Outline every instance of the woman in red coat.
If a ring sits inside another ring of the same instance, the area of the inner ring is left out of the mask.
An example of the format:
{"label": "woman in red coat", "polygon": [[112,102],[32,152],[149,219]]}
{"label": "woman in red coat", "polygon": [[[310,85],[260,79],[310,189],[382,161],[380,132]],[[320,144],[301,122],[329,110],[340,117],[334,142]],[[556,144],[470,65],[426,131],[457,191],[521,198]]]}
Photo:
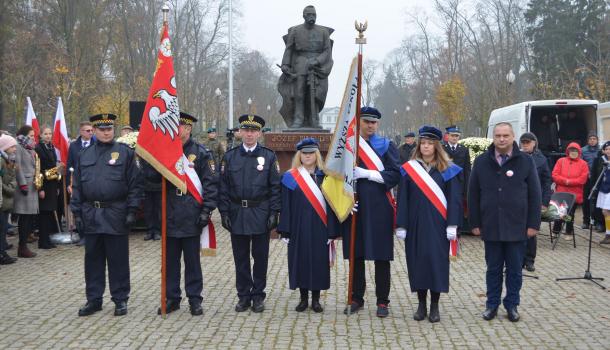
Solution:
{"label": "woman in red coat", "polygon": [[[572,221],[567,222],[565,240],[573,240],[573,217],[577,206],[583,203],[583,194],[584,186],[588,179],[589,172],[587,162],[581,159],[581,148],[577,143],[573,142],[568,145],[566,152],[566,156],[559,159],[555,165],[552,174],[552,178],[556,185],[555,192],[564,192],[573,193],[576,197],[576,201],[569,214],[572,218]],[[552,230],[557,234],[561,229],[561,222],[556,222]]]}

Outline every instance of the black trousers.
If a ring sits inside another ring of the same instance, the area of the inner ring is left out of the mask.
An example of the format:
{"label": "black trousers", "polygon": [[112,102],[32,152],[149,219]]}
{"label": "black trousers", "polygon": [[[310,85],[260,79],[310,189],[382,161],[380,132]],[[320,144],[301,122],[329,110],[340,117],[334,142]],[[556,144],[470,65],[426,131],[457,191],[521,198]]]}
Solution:
{"label": "black trousers", "polygon": [[7,246],[6,233],[7,235],[8,227],[8,219],[10,212],[8,211],[0,211],[0,254],[4,254],[6,250]]}
{"label": "black trousers", "polygon": [[181,291],[180,287],[181,273],[181,256],[184,255],[185,273],[185,291],[188,299],[197,299],[202,300],[203,279],[200,261],[200,236],[180,238],[167,237],[167,250],[166,254],[167,272],[166,289],[167,287],[167,299],[172,300],[181,300]]}
{"label": "black trousers", "polygon": [[55,218],[54,211],[41,211],[39,214],[39,237],[38,246],[43,247],[51,243],[50,239],[50,235],[57,232],[57,224]]}
{"label": "black trousers", "polygon": [[524,265],[529,263],[534,264],[536,256],[537,246],[537,236],[532,237],[527,239],[527,243],[524,261]]}
{"label": "black trousers", "polygon": [[[375,281],[377,304],[382,304],[386,305],[390,302],[389,298],[391,273],[390,270],[390,261],[385,261],[375,260]],[[357,302],[361,305],[364,305],[364,295],[366,288],[365,265],[364,259],[355,259],[353,284],[352,300]]]}
{"label": "black trousers", "polygon": [[106,263],[108,266],[109,287],[112,301],[116,302],[121,301],[127,301],[129,297],[130,289],[129,253],[128,244],[128,235],[88,234],[85,240],[85,268],[86,296],[88,301],[101,303],[105,288],[105,279]]}
{"label": "black trousers", "polygon": [[144,218],[146,222],[147,228],[149,234],[161,234],[161,191],[145,191],[145,199],[143,203]]}
{"label": "black trousers", "polygon": [[37,216],[33,214],[19,214],[18,225],[19,245],[26,245],[27,243],[28,236],[33,232],[35,216]]}
{"label": "black trousers", "polygon": [[[244,299],[264,300],[266,295],[264,290],[266,286],[267,272],[269,249],[269,241],[270,237],[269,233],[254,235],[239,235],[231,234],[231,239],[236,272],[236,286],[238,297]],[[251,270],[250,261],[251,254],[254,262]]]}

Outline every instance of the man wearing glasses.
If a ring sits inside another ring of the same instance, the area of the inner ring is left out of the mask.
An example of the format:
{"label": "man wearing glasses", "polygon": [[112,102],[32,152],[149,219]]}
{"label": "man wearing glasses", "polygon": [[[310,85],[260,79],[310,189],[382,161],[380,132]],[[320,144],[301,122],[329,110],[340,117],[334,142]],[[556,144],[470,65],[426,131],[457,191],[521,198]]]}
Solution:
{"label": "man wearing glasses", "polygon": [[[79,126],[79,130],[80,136],[76,140],[71,143],[69,147],[67,165],[66,180],[67,190],[70,195],[72,194],[72,180],[71,178],[72,174],[71,169],[73,169],[79,156],[81,150],[88,147],[95,141],[93,137],[93,127],[90,121],[82,121]],[[80,233],[80,241],[76,244],[80,246],[84,245],[84,236]]]}

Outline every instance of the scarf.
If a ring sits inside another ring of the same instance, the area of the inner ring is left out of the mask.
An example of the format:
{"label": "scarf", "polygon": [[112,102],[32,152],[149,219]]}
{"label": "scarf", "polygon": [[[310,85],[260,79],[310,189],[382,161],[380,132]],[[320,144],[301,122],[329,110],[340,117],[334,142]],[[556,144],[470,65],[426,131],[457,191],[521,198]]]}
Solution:
{"label": "scarf", "polygon": [[34,140],[33,140],[28,137],[24,135],[18,135],[16,138],[17,141],[19,145],[28,150],[33,150],[35,146],[35,144]]}

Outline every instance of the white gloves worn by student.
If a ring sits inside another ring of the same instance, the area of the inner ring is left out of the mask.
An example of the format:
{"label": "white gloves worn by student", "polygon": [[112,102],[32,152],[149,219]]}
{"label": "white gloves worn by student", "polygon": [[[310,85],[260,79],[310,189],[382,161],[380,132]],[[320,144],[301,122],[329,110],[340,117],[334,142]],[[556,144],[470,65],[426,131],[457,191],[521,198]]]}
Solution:
{"label": "white gloves worn by student", "polygon": [[448,240],[453,240],[457,239],[457,226],[448,226],[446,230],[446,236]]}
{"label": "white gloves worn by student", "polygon": [[407,233],[406,229],[402,228],[396,228],[396,232],[395,233],[397,238],[401,240],[405,240],[407,235]]}
{"label": "white gloves worn by student", "polygon": [[383,184],[384,182],[383,178],[380,173],[379,171],[374,170],[370,170],[359,167],[355,167],[354,170],[354,179],[368,179],[368,180]]}

